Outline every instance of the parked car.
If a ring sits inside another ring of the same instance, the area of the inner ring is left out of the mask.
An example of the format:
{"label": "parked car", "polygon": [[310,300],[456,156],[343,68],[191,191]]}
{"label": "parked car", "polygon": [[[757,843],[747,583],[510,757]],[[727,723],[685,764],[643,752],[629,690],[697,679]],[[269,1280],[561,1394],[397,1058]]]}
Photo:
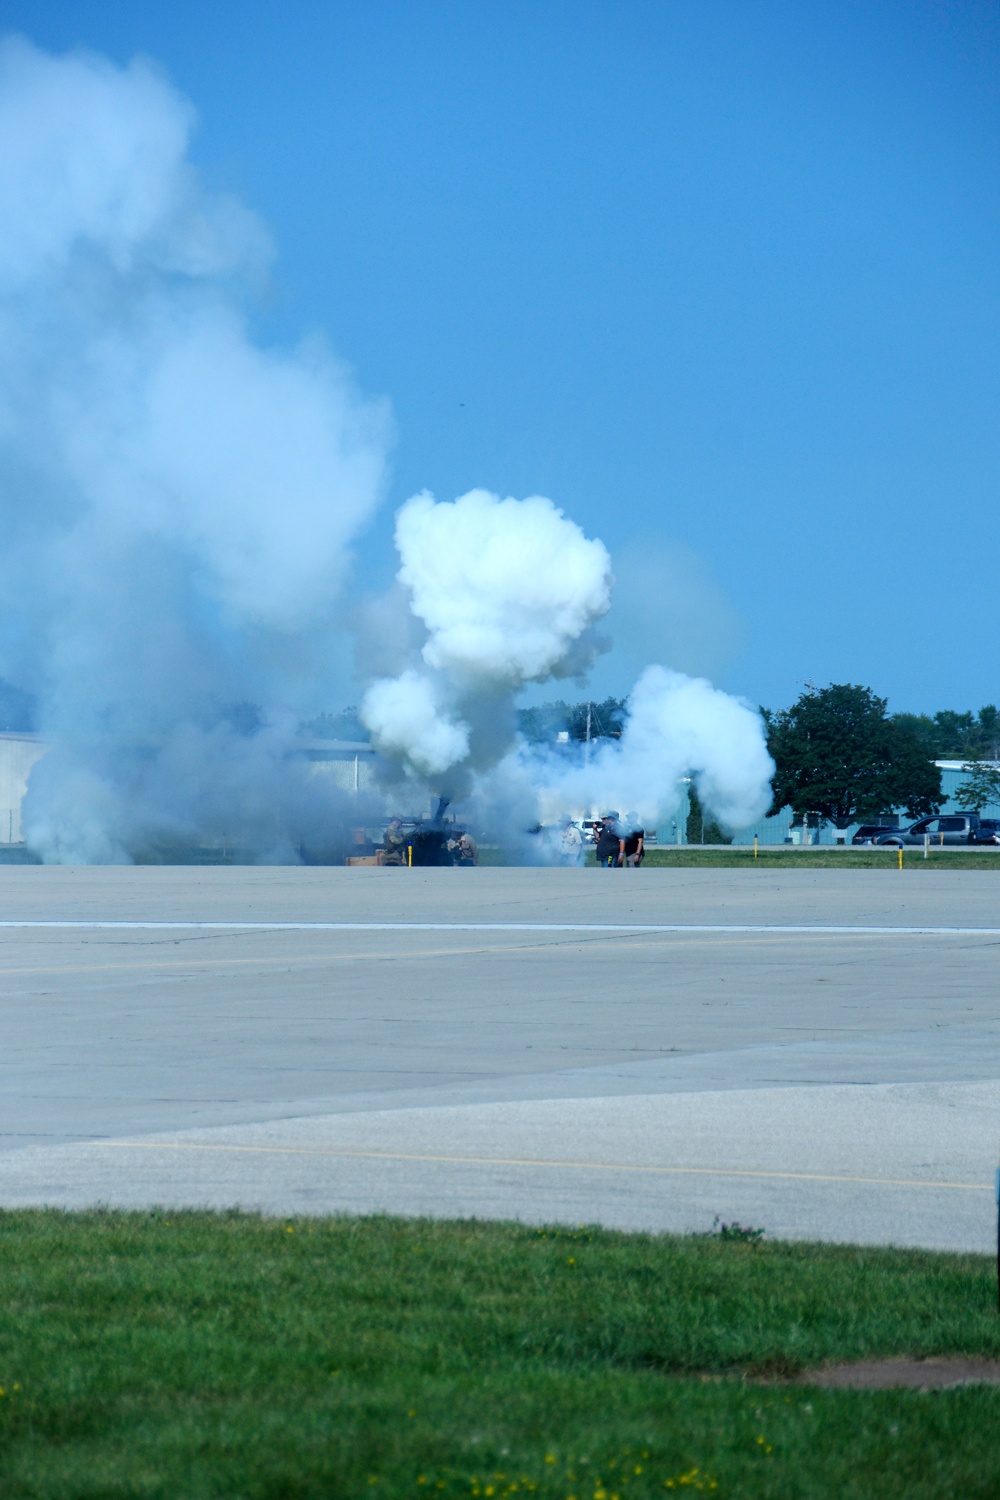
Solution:
{"label": "parked car", "polygon": [[972,842],[979,844],[1000,844],[1000,820],[988,818],[980,818],[978,828],[973,832]]}
{"label": "parked car", "polygon": [[884,824],[870,824],[860,825],[851,840],[853,845],[876,844],[883,836],[898,832],[898,828],[894,825],[889,825]]}
{"label": "parked car", "polygon": [[923,845],[925,837],[929,837],[932,846],[969,844],[974,842],[976,833],[983,822],[976,813],[963,814],[950,814],[922,819],[906,829],[889,831],[875,841],[881,846]]}

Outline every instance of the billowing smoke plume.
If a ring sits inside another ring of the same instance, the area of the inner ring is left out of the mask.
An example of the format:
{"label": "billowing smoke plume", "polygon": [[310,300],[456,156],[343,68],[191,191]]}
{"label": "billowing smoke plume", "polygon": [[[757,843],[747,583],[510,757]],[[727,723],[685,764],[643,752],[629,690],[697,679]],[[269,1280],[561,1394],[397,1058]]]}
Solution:
{"label": "billowing smoke plume", "polygon": [[[52,58],[17,39],[0,45],[0,504],[5,540],[0,617],[0,675],[39,696],[42,732],[60,746],[32,778],[24,813],[29,841],[51,859],[122,859],[151,839],[198,835],[208,820],[243,829],[259,849],[287,845],[289,811],[276,806],[296,778],[283,759],[301,712],[326,700],[332,660],[342,649],[334,612],[352,541],[382,498],[388,414],[359,397],[345,371],[318,341],[286,354],[262,350],[248,334],[241,303],[266,272],[270,243],[260,224],[234,200],[206,191],[186,157],[193,111],[150,65],[137,62],[122,70],[91,54]],[[231,705],[247,701],[268,707],[265,733],[251,736],[233,725]]]}
{"label": "billowing smoke plume", "polygon": [[497,803],[507,810],[508,822],[514,808],[531,808],[536,822],[552,826],[565,813],[635,812],[642,824],[654,828],[678,813],[686,799],[687,777],[694,781],[700,800],[726,828],[744,828],[766,813],[771,797],[769,780],[774,768],[767,750],[759,714],[744,702],[717,690],[709,683],[652,664],[644,671],[629,697],[630,713],[620,740],[599,739],[592,747],[576,745],[544,751],[523,745],[480,780],[476,792],[488,808]]}
{"label": "billowing smoke plume", "polygon": [[[5,542],[0,578],[0,677],[38,700],[41,732],[55,746],[33,770],[23,815],[28,843],[52,861],[127,860],[156,846],[225,838],[267,859],[294,859],[304,836],[321,837],[348,813],[299,753],[302,721],[337,702],[349,648],[339,598],[353,544],[383,497],[390,422],[384,404],[365,400],[320,340],[286,352],[263,348],[250,334],[245,308],[266,277],[271,245],[260,223],[233,199],[207,190],[187,158],[193,110],[148,63],[119,68],[89,53],[52,57],[17,39],[0,44],[0,506]],[[418,494],[397,515],[398,590],[409,610],[401,630],[396,595],[354,621],[396,620],[397,659],[366,674],[361,713],[384,757],[387,783],[413,793],[413,808],[432,789],[468,799],[490,825],[520,828],[605,804],[637,809],[649,823],[678,806],[683,776],[693,775],[707,809],[732,826],[746,825],[765,808],[770,767],[758,716],[705,683],[651,666],[634,687],[624,738],[598,749],[535,754],[516,737],[516,695],[527,683],[585,675],[602,643],[595,629],[610,606],[612,580],[609,553],[544,496],[515,501],[475,490],[448,504]]]}
{"label": "billowing smoke plume", "polygon": [[382,751],[397,756],[405,768],[434,777],[445,790],[467,785],[451,771],[493,765],[514,738],[513,698],[526,682],[583,672],[590,663],[595,647],[590,627],[610,607],[611,561],[602,543],[591,540],[547,498],[505,499],[476,489],[452,503],[438,503],[427,493],[411,498],[398,513],[395,537],[402,564],[397,579],[410,592],[412,612],[426,628],[421,668],[409,668],[396,678],[375,681],[365,695],[361,714]]}

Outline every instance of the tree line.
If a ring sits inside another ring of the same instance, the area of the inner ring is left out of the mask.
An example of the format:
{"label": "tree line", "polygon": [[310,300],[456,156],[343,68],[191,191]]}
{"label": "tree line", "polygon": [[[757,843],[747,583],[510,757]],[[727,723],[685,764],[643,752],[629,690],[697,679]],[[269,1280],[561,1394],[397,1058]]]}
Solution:
{"label": "tree line", "polygon": [[[913,819],[935,813],[944,801],[938,760],[958,759],[967,771],[955,800],[971,812],[1000,802],[1000,772],[991,762],[1000,761],[1000,709],[989,703],[976,712],[943,710],[934,714],[888,713],[888,701],[861,685],[833,684],[819,689],[808,688],[792,706],[779,712],[761,708],[774,765],[772,814],[788,806],[796,816],[810,815],[844,828],[855,822],[868,822],[899,808]],[[518,730],[529,743],[554,744],[563,732],[571,742],[620,738],[628,718],[628,699],[608,697],[600,701],[565,702],[561,700],[518,710]],[[0,732],[33,730],[37,724],[34,698],[0,679]],[[302,729],[321,738],[369,739],[353,707],[336,714],[322,714]],[[252,703],[227,704],[222,713],[238,733],[252,734],[261,723],[260,710]],[[688,839],[708,838],[709,827],[693,794]],[[721,832],[712,824],[712,841],[718,841]]]}
{"label": "tree line", "polygon": [[[989,762],[1000,759],[1000,711],[992,703],[974,712],[941,711],[933,715],[888,712],[888,701],[861,685],[834,684],[818,689],[809,688],[788,710],[761,709],[774,766],[772,815],[788,806],[796,816],[815,816],[842,829],[854,823],[871,822],[898,808],[914,819],[936,813],[944,800],[941,773],[935,760],[958,759],[966,766],[966,776],[955,800],[971,812],[1000,801],[1000,772]],[[598,704],[556,702],[519,712],[520,733],[533,742],[552,742],[562,730],[573,740],[585,739],[588,707],[592,738],[619,737],[628,717],[627,699],[609,698]],[[692,797],[689,839],[698,842],[702,829],[702,812]]]}

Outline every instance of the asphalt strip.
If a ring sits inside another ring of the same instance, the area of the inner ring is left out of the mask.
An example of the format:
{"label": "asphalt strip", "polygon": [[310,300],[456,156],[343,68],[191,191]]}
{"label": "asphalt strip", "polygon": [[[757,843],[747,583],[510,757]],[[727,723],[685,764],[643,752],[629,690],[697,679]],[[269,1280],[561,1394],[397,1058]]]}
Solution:
{"label": "asphalt strip", "polygon": [[0,929],[145,930],[296,931],[351,932],[385,931],[530,932],[757,934],[912,936],[1000,936],[1000,927],[919,926],[818,924],[707,924],[470,922],[335,922],[115,920],[32,920],[2,919]]}
{"label": "asphalt strip", "polygon": [[909,1188],[994,1193],[990,1184],[908,1178],[904,1179],[826,1173],[754,1170],[731,1167],[721,1168],[572,1160],[408,1152],[338,1148],[282,1146],[221,1142],[204,1142],[148,1140],[97,1140],[75,1143],[88,1149],[120,1149],[168,1152],[197,1152],[300,1156],[456,1165],[494,1166],[699,1177],[727,1177]]}

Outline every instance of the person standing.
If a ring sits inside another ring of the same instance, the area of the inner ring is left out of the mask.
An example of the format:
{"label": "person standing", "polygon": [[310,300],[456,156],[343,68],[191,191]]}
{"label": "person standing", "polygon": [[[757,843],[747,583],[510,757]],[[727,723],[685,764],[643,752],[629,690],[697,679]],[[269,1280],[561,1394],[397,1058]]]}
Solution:
{"label": "person standing", "polygon": [[583,843],[581,831],[567,815],[561,819],[558,847],[558,856],[561,864],[575,866],[580,864],[583,851]]}
{"label": "person standing", "polygon": [[639,824],[639,818],[637,813],[633,811],[626,814],[625,826],[626,830],[622,851],[624,862],[634,868],[639,868],[644,857],[644,830]]}
{"label": "person standing", "polygon": [[595,852],[598,866],[613,868],[619,866],[624,847],[624,841],[618,829],[618,813],[610,812],[603,817],[600,831],[596,841]]}

